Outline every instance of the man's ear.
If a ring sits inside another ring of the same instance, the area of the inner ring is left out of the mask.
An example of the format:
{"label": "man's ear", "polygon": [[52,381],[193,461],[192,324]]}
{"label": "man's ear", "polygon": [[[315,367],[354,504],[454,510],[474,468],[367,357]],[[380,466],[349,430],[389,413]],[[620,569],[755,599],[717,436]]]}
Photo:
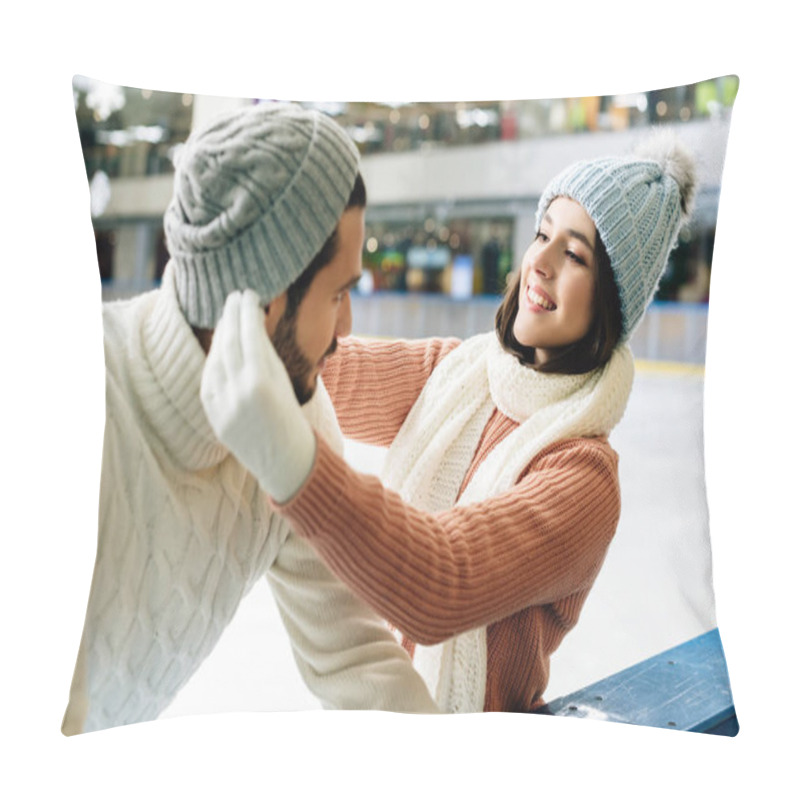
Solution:
{"label": "man's ear", "polygon": [[265,317],[265,326],[270,339],[272,339],[279,321],[285,313],[287,302],[287,293],[285,290],[283,293],[274,298],[264,307]]}

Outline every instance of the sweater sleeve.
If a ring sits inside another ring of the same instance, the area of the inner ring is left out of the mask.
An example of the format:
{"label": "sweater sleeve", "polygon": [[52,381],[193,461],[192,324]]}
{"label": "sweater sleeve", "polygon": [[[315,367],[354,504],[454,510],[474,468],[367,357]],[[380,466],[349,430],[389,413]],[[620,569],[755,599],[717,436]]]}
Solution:
{"label": "sweater sleeve", "polygon": [[373,445],[386,446],[390,445],[433,370],[444,357],[459,345],[459,339],[385,340],[347,337],[339,340],[336,352],[328,357],[322,377],[334,405],[339,423],[346,437]]}
{"label": "sweater sleeve", "polygon": [[380,618],[330,572],[307,542],[290,533],[268,573],[267,578],[291,642],[294,657],[305,683],[327,709],[385,710],[419,713],[435,713],[439,711],[407,654]]}
{"label": "sweater sleeve", "polygon": [[470,629],[494,622],[529,606],[547,604],[592,585],[618,524],[620,505],[616,455],[606,441],[571,438],[540,452],[522,479],[511,490],[490,499],[431,515],[411,507],[374,477],[357,473],[320,441],[313,471],[299,494],[278,510],[289,519],[298,533],[311,542],[334,572],[372,607],[409,638],[421,644],[433,644]]}

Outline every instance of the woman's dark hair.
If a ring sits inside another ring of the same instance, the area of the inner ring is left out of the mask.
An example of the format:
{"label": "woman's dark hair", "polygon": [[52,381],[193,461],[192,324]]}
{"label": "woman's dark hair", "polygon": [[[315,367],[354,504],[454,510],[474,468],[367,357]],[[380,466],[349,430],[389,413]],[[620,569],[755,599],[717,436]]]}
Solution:
{"label": "woman's dark hair", "polygon": [[[284,313],[290,318],[296,311],[300,304],[316,274],[335,257],[339,243],[337,226],[304,271],[287,289],[287,305]],[[356,176],[355,183],[344,211],[354,208],[365,208],[367,203],[366,188],[360,172]]]}
{"label": "woman's dark hair", "polygon": [[596,238],[595,253],[597,272],[593,302],[594,314],[589,330],[585,336],[576,342],[561,349],[542,365],[534,365],[535,348],[523,346],[514,336],[513,329],[518,309],[521,271],[517,270],[511,278],[502,303],[497,312],[495,320],[496,331],[504,349],[516,356],[520,362],[544,373],[577,374],[588,372],[607,363],[620,337],[622,329],[621,305],[608,254],[598,234]]}

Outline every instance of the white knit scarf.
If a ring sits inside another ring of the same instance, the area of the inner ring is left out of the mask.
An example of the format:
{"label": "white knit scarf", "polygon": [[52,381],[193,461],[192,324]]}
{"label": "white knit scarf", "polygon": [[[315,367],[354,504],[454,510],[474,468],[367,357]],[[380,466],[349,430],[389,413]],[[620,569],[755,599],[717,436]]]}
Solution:
{"label": "white knit scarf", "polygon": [[[383,482],[416,508],[435,513],[497,495],[513,486],[526,466],[546,446],[566,438],[608,435],[623,415],[633,380],[633,357],[628,345],[617,346],[609,362],[602,368],[580,375],[545,374],[520,364],[516,357],[502,349],[494,331],[465,340],[437,366],[410,412],[388,452],[383,473]],[[416,646],[414,663],[441,709],[451,713],[483,711],[487,673],[486,627],[468,631],[432,647]],[[476,451],[482,433],[495,407],[519,424],[482,462],[459,499],[458,492]]]}

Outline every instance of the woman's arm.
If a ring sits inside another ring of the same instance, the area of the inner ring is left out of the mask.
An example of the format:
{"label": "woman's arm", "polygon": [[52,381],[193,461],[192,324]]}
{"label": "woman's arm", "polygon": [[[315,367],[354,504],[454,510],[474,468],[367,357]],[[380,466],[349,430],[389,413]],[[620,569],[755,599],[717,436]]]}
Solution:
{"label": "woman's arm", "polygon": [[346,437],[374,445],[386,446],[390,445],[433,370],[441,360],[459,344],[458,339],[388,340],[347,337],[339,340],[336,352],[327,359],[322,378],[334,405],[339,423]]}
{"label": "woman's arm", "polygon": [[494,622],[529,606],[545,604],[592,585],[620,519],[620,500],[616,455],[605,440],[570,439],[551,446],[537,456],[525,477],[509,491],[492,499],[432,515],[413,508],[373,477],[357,473],[320,441],[315,466],[301,491],[278,511],[288,518],[299,535],[309,540],[335,573],[402,633],[422,644],[432,644],[469,629]]}
{"label": "woman's arm", "polygon": [[[495,498],[435,515],[416,510],[372,477],[357,474],[314,433],[297,403],[286,369],[263,330],[263,313],[255,292],[231,293],[205,364],[200,393],[205,413],[218,438],[255,477],[268,495],[282,503],[281,511],[326,560],[330,568],[396,627],[421,644],[435,642],[477,626],[494,622],[526,607],[551,602],[592,585],[620,516],[616,455],[605,440],[569,439],[540,452],[516,487]],[[311,448],[296,446],[310,435]]]}

